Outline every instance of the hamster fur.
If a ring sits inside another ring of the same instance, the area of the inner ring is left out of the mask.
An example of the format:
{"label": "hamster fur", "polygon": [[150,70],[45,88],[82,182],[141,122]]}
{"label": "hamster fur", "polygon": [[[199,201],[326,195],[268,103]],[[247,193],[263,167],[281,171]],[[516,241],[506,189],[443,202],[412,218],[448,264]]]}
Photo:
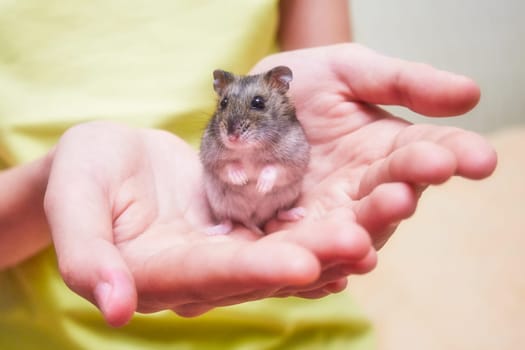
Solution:
{"label": "hamster fur", "polygon": [[304,208],[292,208],[301,193],[303,177],[307,170],[310,156],[310,148],[303,129],[296,116],[295,109],[287,94],[292,76],[291,70],[284,66],[278,66],[264,73],[256,75],[239,76],[220,70],[214,71],[214,89],[218,96],[217,110],[208,123],[201,141],[200,156],[204,171],[204,186],[213,216],[220,223],[209,230],[208,234],[225,234],[232,230],[232,222],[241,223],[254,232],[263,234],[262,227],[270,219],[276,216],[283,220],[297,220],[304,216]]}

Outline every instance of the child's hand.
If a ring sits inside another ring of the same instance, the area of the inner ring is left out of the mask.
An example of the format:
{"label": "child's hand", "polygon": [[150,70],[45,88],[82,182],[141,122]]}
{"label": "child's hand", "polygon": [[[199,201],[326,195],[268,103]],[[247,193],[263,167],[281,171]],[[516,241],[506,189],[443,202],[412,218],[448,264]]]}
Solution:
{"label": "child's hand", "polygon": [[[97,305],[109,323],[116,326],[125,324],[135,311],[150,312],[171,309],[183,316],[194,316],[216,307],[269,297],[291,295],[306,297],[319,297],[344,289],[344,281],[334,282],[334,271],[326,268],[344,260],[346,270],[337,274],[338,278],[352,272],[366,272],[374,267],[375,252],[366,233],[358,228],[350,235],[347,230],[352,227],[352,217],[343,211],[335,211],[321,220],[262,237],[238,226],[228,235],[210,236],[203,233],[211,223],[201,180],[201,166],[197,153],[174,135],[159,130],[133,129],[111,123],[97,122],[77,126],[71,129],[60,139],[55,152],[45,199],[45,207],[62,276],[72,290]],[[326,237],[322,234],[326,229],[331,234]]]}
{"label": "child's hand", "polygon": [[[308,215],[319,217],[335,209],[344,208],[354,217],[355,222],[369,233],[376,248],[381,247],[394,231],[400,221],[412,215],[422,190],[428,185],[442,183],[454,175],[477,179],[489,176],[496,166],[496,155],[491,146],[478,134],[455,128],[430,125],[413,125],[388,113],[375,104],[402,105],[427,116],[450,116],[465,113],[478,103],[480,92],[475,83],[468,78],[437,70],[425,65],[388,58],[356,44],[345,44],[276,54],[261,61],[254,69],[255,73],[279,65],[287,65],[292,69],[294,76],[290,91],[297,108],[297,113],[312,146],[311,169],[305,180],[305,192],[299,205],[307,208]],[[277,221],[269,225],[270,230],[283,228]]]}

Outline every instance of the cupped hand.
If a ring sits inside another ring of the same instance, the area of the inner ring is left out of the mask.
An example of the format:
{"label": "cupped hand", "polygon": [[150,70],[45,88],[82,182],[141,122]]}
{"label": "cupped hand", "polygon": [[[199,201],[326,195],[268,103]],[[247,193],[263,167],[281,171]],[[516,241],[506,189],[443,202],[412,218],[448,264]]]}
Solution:
{"label": "cupped hand", "polygon": [[[54,150],[52,165],[45,197],[45,211],[49,223],[62,277],[71,289],[96,305],[110,324],[116,326],[125,325],[135,311],[150,312],[171,309],[183,316],[198,315],[215,307],[275,296],[295,295],[305,297],[319,297],[344,288],[344,281],[334,281],[333,273],[324,267],[342,260],[354,272],[366,272],[374,266],[375,254],[368,236],[360,227],[348,235],[348,228],[354,224],[346,211],[334,211],[319,220],[310,220],[308,225],[302,225],[261,238],[238,225],[229,235],[211,236],[202,233],[212,224],[201,182],[201,165],[196,151],[172,134],[158,130],[133,128],[105,122],[95,122],[76,126],[65,133]],[[331,233],[328,240],[319,231]],[[349,274],[347,270],[337,276]]]}
{"label": "cupped hand", "polygon": [[[312,146],[311,166],[305,180],[304,193],[299,204],[307,208],[309,216],[320,217],[336,209],[346,208],[355,222],[369,234],[376,248],[383,246],[400,222],[414,213],[421,192],[429,185],[442,183],[455,175],[473,179],[481,179],[490,175],[496,166],[496,154],[486,140],[474,133],[456,128],[432,125],[414,125],[387,112],[376,105],[400,105],[424,115],[434,117],[459,115],[472,109],[479,101],[480,91],[473,81],[465,77],[438,70],[424,64],[408,62],[383,56],[357,44],[338,45],[276,54],[263,60],[252,70],[257,73],[279,65],[288,65],[295,74],[290,91],[297,109],[297,114]],[[274,221],[267,226],[270,231],[284,228],[284,224]]]}
{"label": "cupped hand", "polygon": [[277,54],[262,61],[253,71],[262,71],[277,65],[288,65],[295,71],[291,91],[300,118],[312,146],[311,166],[305,178],[304,193],[299,204],[307,208],[307,217],[296,223],[270,222],[265,229],[274,233],[261,238],[239,226],[227,236],[207,236],[201,232],[212,223],[201,186],[201,168],[196,152],[175,136],[161,131],[129,128],[100,122],[78,126],[67,132],[57,146],[45,199],[46,212],[51,229],[62,275],[70,288],[98,306],[110,324],[120,325],[129,320],[134,311],[147,312],[169,309],[186,316],[196,315],[215,307],[268,297],[293,295],[316,298],[343,289],[349,274],[369,271],[375,265],[375,250],[384,244],[399,222],[413,213],[421,192],[426,186],[443,182],[454,175],[478,179],[488,176],[495,168],[496,158],[491,147],[479,135],[454,128],[411,124],[391,115],[374,104],[398,104],[430,116],[453,115],[469,111],[479,100],[479,90],[471,80],[422,65],[384,57],[360,46],[351,44]]}

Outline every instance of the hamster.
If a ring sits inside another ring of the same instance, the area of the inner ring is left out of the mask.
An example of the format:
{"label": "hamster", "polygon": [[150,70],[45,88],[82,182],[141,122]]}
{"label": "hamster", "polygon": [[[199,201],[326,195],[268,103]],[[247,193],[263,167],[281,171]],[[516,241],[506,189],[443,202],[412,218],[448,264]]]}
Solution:
{"label": "hamster", "polygon": [[211,211],[218,224],[208,229],[207,234],[227,234],[232,230],[233,222],[241,223],[249,229],[263,235],[262,228],[269,219],[276,217],[281,220],[293,221],[301,219],[305,214],[304,208],[293,207],[301,192],[303,177],[307,170],[310,157],[310,147],[303,129],[296,116],[295,109],[287,94],[292,77],[292,72],[287,66],[278,66],[264,73],[256,75],[238,76],[222,70],[215,70],[213,74],[214,80],[213,85],[218,97],[217,107],[206,128],[201,139],[200,156],[203,167],[204,187]]}

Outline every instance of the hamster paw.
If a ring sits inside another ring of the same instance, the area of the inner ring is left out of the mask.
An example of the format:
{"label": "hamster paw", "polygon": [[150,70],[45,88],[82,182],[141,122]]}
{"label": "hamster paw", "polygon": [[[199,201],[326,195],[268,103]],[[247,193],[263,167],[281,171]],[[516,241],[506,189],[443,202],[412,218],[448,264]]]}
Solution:
{"label": "hamster paw", "polygon": [[265,234],[263,230],[262,230],[257,226],[253,224],[245,224],[246,227],[251,231],[256,234],[260,236],[264,236]]}
{"label": "hamster paw", "polygon": [[208,235],[223,235],[227,234],[232,231],[233,225],[231,220],[225,220],[220,223],[220,224],[214,226],[208,227],[204,232]]}
{"label": "hamster paw", "polygon": [[227,171],[227,175],[229,180],[231,184],[242,186],[242,185],[246,185],[248,182],[248,178],[246,173],[242,167],[237,165],[232,165],[228,167]]}
{"label": "hamster paw", "polygon": [[263,194],[267,193],[273,189],[278,174],[276,166],[265,166],[262,170],[258,178],[256,188],[259,193]]}
{"label": "hamster paw", "polygon": [[306,210],[302,207],[295,207],[288,210],[282,210],[278,211],[277,216],[278,219],[282,221],[297,221],[305,217],[306,215]]}

